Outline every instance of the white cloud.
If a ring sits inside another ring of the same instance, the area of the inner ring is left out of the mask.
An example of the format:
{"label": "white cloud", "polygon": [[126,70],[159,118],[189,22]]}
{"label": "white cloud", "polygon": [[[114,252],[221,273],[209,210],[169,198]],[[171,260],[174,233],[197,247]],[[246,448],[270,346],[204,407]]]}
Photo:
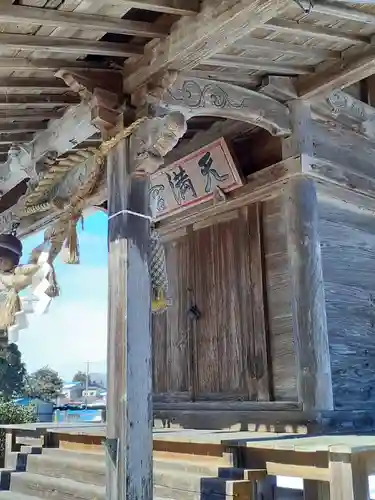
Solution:
{"label": "white cloud", "polygon": [[29,371],[33,371],[46,364],[57,370],[64,379],[69,379],[79,369],[83,370],[86,360],[91,362],[91,371],[101,372],[105,367],[107,327],[107,267],[87,267],[81,266],[60,266],[58,278],[62,289],[61,296],[52,301],[49,311],[44,316],[34,316],[30,318],[28,328],[20,332],[19,346]]}

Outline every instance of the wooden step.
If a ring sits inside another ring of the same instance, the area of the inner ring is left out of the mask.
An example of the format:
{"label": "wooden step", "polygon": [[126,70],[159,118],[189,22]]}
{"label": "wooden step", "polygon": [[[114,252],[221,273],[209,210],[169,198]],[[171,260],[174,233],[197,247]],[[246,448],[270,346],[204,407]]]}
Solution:
{"label": "wooden step", "polygon": [[71,479],[83,483],[99,486],[105,486],[106,471],[105,467],[104,456],[102,461],[86,459],[61,457],[57,455],[43,455],[29,455],[27,462],[27,472],[51,477]]}
{"label": "wooden step", "polygon": [[[238,470],[228,466],[224,460],[217,459],[213,457],[191,456],[182,454],[154,453],[154,470],[166,470],[170,472],[185,472],[197,474],[210,477],[222,476],[228,477],[239,476]],[[31,458],[30,472],[39,473],[45,463],[46,465],[45,473],[49,475],[55,473],[59,474],[59,470],[53,468],[55,465],[68,471],[73,469],[73,475],[76,470],[81,470],[80,464],[83,464],[82,471],[88,470],[86,463],[92,464],[94,469],[97,470],[95,464],[101,464],[104,472],[105,462],[105,458],[104,454],[85,453],[56,449],[44,449],[42,455],[36,455]],[[50,460],[48,464],[45,460]],[[69,464],[70,460],[74,463]],[[64,460],[64,463],[59,463]]]}
{"label": "wooden step", "polygon": [[[29,455],[27,463],[27,472],[37,474],[44,475],[50,477],[67,478],[84,483],[100,486],[105,486],[106,471],[104,457],[102,461],[86,459],[75,455],[68,457],[65,453],[64,456],[46,454],[40,455]],[[154,461],[154,480],[155,484],[168,485],[186,483],[185,487],[193,488],[197,488],[202,478],[209,477],[219,477],[230,479],[244,479],[244,472],[242,469],[228,468],[220,468],[208,461],[196,462],[194,463],[185,461],[167,460],[161,461]]]}
{"label": "wooden step", "polygon": [[3,500],[40,500],[40,498],[33,496],[25,495],[20,493],[9,491],[0,491],[0,499]]}
{"label": "wooden step", "polygon": [[67,478],[54,478],[26,472],[13,473],[11,477],[10,491],[40,498],[41,499],[49,499],[52,497],[56,500],[105,500],[105,488],[98,486],[81,483]]}

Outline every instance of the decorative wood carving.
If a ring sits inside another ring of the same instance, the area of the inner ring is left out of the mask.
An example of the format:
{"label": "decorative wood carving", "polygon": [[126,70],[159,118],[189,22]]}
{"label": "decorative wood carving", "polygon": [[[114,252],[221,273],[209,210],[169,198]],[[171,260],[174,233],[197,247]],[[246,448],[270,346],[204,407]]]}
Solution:
{"label": "decorative wood carving", "polygon": [[117,109],[121,105],[123,100],[122,83],[122,78],[121,74],[115,74],[108,78],[108,73],[104,72],[95,72],[94,75],[88,71],[74,72],[64,69],[55,72],[55,76],[62,79],[74,92],[78,93],[83,100],[90,102],[92,110],[92,123],[102,130],[113,128],[117,123],[119,116]]}
{"label": "decorative wood carving", "polygon": [[[96,166],[94,154],[96,150],[94,148],[90,151],[75,153],[66,158],[56,161],[56,183],[48,181],[44,190],[44,178],[48,177],[48,172],[40,177],[38,189],[40,195],[36,197],[33,192],[29,193],[8,213],[0,214],[0,233],[8,230],[10,223],[18,214],[22,214],[22,229],[28,227],[43,218],[65,210],[71,200],[88,181],[95,170]],[[186,122],[182,113],[174,112],[162,118],[151,118],[142,122],[131,137],[130,151],[132,156],[134,169],[140,174],[152,174],[163,164],[164,156],[175,146],[186,131]],[[105,199],[106,186],[104,172],[103,178],[98,180],[97,185],[88,202],[88,206],[92,203],[99,203]],[[58,167],[61,162],[71,163],[72,167],[62,179],[58,172]],[[25,206],[29,207],[26,213],[22,210]],[[34,212],[33,207],[37,207]]]}
{"label": "decorative wood carving", "polygon": [[149,91],[149,101],[159,103],[169,110],[177,110],[183,113],[187,119],[194,116],[215,116],[248,122],[267,130],[273,135],[288,135],[291,131],[288,108],[272,98],[232,84],[216,81],[197,78],[186,78],[179,76],[171,87],[167,88],[162,96],[160,96],[160,87],[157,87],[158,92]]}
{"label": "decorative wood carving", "polygon": [[131,153],[135,159],[135,163],[134,168],[138,171],[143,171],[152,174],[164,163],[164,156],[175,147],[186,131],[186,121],[184,115],[179,112],[173,112],[163,117],[158,117],[149,119],[144,122],[132,136],[131,141]]}
{"label": "decorative wood carving", "polygon": [[327,98],[327,103],[330,107],[336,119],[340,115],[342,115],[350,118],[357,122],[359,131],[370,138],[375,138],[375,109],[371,106],[336,88]]}

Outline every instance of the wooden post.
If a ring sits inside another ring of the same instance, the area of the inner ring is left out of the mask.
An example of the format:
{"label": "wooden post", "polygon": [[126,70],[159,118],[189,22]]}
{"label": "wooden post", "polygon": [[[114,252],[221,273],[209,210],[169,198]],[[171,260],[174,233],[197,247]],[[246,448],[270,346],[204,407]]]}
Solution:
{"label": "wooden post", "polygon": [[330,500],[370,500],[368,475],[366,465],[365,457],[360,454],[352,454],[330,453],[329,463],[330,475]]}
{"label": "wooden post", "polygon": [[303,485],[304,483],[304,500],[330,500],[329,483],[320,481],[304,480]]}
{"label": "wooden post", "polygon": [[109,263],[108,347],[107,442],[107,490],[106,499],[111,500],[152,500],[152,385],[151,362],[151,303],[148,258],[150,223],[149,218],[149,183],[148,176],[138,177],[133,176],[134,164],[130,149],[131,140],[127,138],[122,141],[110,153],[107,160],[108,180],[108,205],[109,225],[108,229]]}
{"label": "wooden post", "polygon": [[4,465],[6,468],[9,464],[9,462],[11,455],[11,453],[16,451],[20,451],[21,447],[21,445],[17,443],[16,439],[17,435],[17,430],[15,429],[7,429],[5,435],[5,448]]}
{"label": "wooden post", "polygon": [[303,410],[327,410],[333,408],[333,401],[329,347],[326,316],[324,288],[320,243],[318,233],[318,216],[316,191],[314,181],[303,175],[290,179],[286,187],[285,200],[285,214],[291,282],[291,295],[293,322],[293,329],[296,353],[297,369],[297,383],[298,397],[303,406]]}

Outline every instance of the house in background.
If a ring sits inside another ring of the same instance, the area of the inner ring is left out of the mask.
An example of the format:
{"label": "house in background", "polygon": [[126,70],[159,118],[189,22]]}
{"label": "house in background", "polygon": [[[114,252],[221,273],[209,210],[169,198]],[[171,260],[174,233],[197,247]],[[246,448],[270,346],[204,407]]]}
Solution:
{"label": "house in background", "polygon": [[68,401],[74,401],[80,399],[82,396],[84,385],[82,382],[64,382],[64,384],[61,393],[62,397]]}
{"label": "house in background", "polygon": [[52,422],[52,419],[54,407],[54,403],[38,398],[25,397],[23,398],[19,398],[13,401],[14,404],[21,406],[28,406],[32,405],[35,409],[36,418],[38,422]]}

